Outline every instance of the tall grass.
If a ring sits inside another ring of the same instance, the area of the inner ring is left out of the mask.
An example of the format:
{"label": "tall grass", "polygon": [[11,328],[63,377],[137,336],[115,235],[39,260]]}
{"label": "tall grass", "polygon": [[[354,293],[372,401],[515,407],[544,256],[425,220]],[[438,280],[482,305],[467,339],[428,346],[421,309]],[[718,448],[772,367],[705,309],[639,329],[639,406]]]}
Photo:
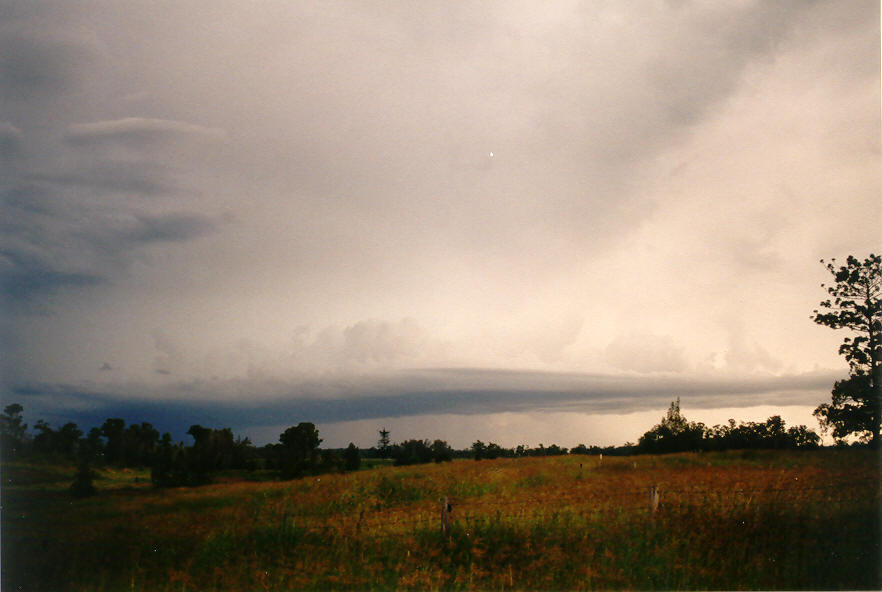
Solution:
{"label": "tall grass", "polygon": [[[282,590],[294,589],[423,590],[454,589],[855,589],[880,587],[878,456],[851,450],[743,454],[738,453],[597,459],[593,457],[528,458],[395,468],[274,483],[241,482],[165,491],[104,489],[96,498],[73,501],[57,490],[41,491],[33,485],[3,489],[3,586],[33,590]],[[440,498],[451,500],[454,522],[446,537],[440,533]],[[662,502],[655,515],[648,511],[646,487],[658,484]]]}

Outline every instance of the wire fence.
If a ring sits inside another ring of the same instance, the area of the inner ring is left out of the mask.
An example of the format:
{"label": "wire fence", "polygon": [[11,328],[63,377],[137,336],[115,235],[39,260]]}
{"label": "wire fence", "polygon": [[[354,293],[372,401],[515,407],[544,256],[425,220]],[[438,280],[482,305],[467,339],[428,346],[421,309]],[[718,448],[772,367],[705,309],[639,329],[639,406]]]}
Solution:
{"label": "wire fence", "polygon": [[314,520],[306,516],[284,515],[284,523],[303,532],[338,537],[366,534],[369,538],[384,539],[401,538],[419,531],[445,531],[453,527],[469,528],[494,523],[501,524],[584,523],[611,515],[639,520],[667,514],[675,515],[696,509],[774,511],[792,510],[799,513],[807,508],[831,510],[843,509],[843,504],[881,504],[882,494],[878,487],[857,487],[845,489],[840,484],[817,485],[784,487],[716,489],[684,487],[667,489],[663,486],[649,485],[641,489],[623,489],[611,494],[592,492],[555,493],[507,499],[492,495],[469,497],[452,496],[423,501],[415,508],[413,504],[376,511],[361,510],[357,512],[342,513],[323,520]]}

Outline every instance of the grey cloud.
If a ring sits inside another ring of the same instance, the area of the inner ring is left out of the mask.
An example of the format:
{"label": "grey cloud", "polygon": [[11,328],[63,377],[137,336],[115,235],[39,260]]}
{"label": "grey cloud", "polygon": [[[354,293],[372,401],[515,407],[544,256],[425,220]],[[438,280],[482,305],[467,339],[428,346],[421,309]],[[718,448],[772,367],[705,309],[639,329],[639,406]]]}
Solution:
{"label": "grey cloud", "polygon": [[191,214],[170,214],[166,215],[151,215],[135,216],[135,222],[131,228],[120,234],[121,238],[136,243],[169,242],[179,242],[188,241],[204,235],[212,231],[215,226],[207,217]]}
{"label": "grey cloud", "polygon": [[165,430],[210,419],[218,426],[275,426],[284,421],[314,421],[318,424],[363,419],[445,414],[462,415],[534,411],[576,411],[586,413],[629,413],[664,407],[678,396],[692,408],[735,407],[776,404],[785,405],[815,405],[819,394],[829,389],[835,377],[824,373],[745,379],[724,378],[698,380],[646,378],[568,373],[500,371],[493,369],[435,369],[362,380],[345,379],[295,384],[237,381],[168,384],[160,392],[154,387],[131,385],[110,390],[93,386],[34,384],[13,386],[3,400],[17,399],[27,408],[33,407],[67,417],[96,418],[113,414],[126,416],[130,421],[147,419]]}
{"label": "grey cloud", "polygon": [[0,95],[7,100],[27,100],[59,92],[67,86],[72,79],[73,70],[79,62],[79,55],[63,44],[47,42],[37,39],[14,35],[3,35],[0,39]]}
{"label": "grey cloud", "polygon": [[8,122],[0,121],[0,164],[4,161],[9,161],[19,156],[23,148],[23,136],[20,130]]}
{"label": "grey cloud", "polygon": [[122,119],[72,125],[68,128],[65,138],[71,145],[82,146],[122,145],[132,149],[166,143],[178,138],[200,138],[212,141],[223,140],[226,135],[223,130],[201,126],[186,122],[170,120],[131,117]]}
{"label": "grey cloud", "polygon": [[76,188],[88,191],[92,194],[131,194],[150,197],[171,193],[173,186],[168,180],[168,168],[160,164],[148,162],[133,162],[109,160],[90,162],[71,171],[60,170],[49,172],[40,172],[27,175],[26,180],[30,182],[51,185],[64,189]]}
{"label": "grey cloud", "polygon": [[645,334],[631,333],[627,335],[621,335],[612,341],[605,349],[605,359],[615,368],[642,373],[669,372],[681,372],[687,369],[688,365],[682,347],[678,347],[670,336],[661,336]]}
{"label": "grey cloud", "polygon": [[0,291],[8,305],[26,305],[35,298],[49,296],[67,288],[85,288],[97,286],[105,281],[99,273],[69,271],[65,271],[10,250],[0,248]]}
{"label": "grey cloud", "polygon": [[362,321],[343,329],[343,355],[347,358],[359,361],[380,362],[390,362],[395,360],[414,356],[420,351],[426,340],[424,332],[413,319],[404,319],[396,323],[376,320]]}
{"label": "grey cloud", "polygon": [[53,294],[64,288],[91,287],[104,283],[125,264],[139,247],[156,243],[177,243],[191,240],[212,232],[216,226],[209,218],[191,213],[146,214],[130,213],[123,216],[119,211],[111,215],[98,208],[55,196],[53,192],[32,186],[22,186],[3,191],[0,206],[2,238],[0,244],[2,285],[5,296],[15,303],[23,304],[30,300]]}

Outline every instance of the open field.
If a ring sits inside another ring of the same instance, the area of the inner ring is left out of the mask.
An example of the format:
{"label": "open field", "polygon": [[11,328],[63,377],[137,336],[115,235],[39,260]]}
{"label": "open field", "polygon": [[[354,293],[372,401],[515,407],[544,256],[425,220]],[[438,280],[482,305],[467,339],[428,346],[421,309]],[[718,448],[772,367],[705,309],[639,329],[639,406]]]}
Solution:
{"label": "open field", "polygon": [[[867,450],[823,450],[811,452],[740,452],[603,458],[579,456],[468,461],[400,468],[390,467],[283,482],[228,481],[209,486],[158,491],[148,485],[145,472],[105,471],[97,482],[99,496],[75,501],[65,495],[73,470],[35,465],[3,467],[2,590],[99,590],[476,589],[786,589],[879,588],[880,580],[880,497],[878,456]],[[447,496],[452,506],[450,531],[441,534],[441,499]],[[648,487],[658,485],[661,499],[656,513],[650,513]]]}

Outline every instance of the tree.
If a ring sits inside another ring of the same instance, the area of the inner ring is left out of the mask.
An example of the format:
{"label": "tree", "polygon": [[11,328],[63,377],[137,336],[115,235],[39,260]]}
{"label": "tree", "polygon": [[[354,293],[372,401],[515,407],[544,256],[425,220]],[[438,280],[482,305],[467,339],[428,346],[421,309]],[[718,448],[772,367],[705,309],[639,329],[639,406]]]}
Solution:
{"label": "tree", "polygon": [[125,421],[120,418],[108,418],[101,427],[101,435],[106,439],[105,448],[105,459],[108,463],[115,464],[122,461],[123,449],[123,436],[125,428]]}
{"label": "tree", "polygon": [[660,453],[686,451],[699,449],[704,438],[705,428],[704,424],[696,422],[689,422],[680,412],[680,402],[678,397],[676,402],[672,402],[665,416],[657,425],[640,437],[638,445],[641,452]]}
{"label": "tree", "polygon": [[279,439],[283,446],[281,464],[282,474],[286,477],[297,477],[302,475],[308,470],[314,469],[318,463],[318,446],[322,441],[319,437],[319,433],[314,424],[309,422],[301,422],[296,426],[288,428],[280,435]]}
{"label": "tree", "polygon": [[21,415],[23,408],[20,404],[14,403],[5,407],[3,412],[0,416],[0,444],[4,457],[13,458],[20,455],[26,436],[27,424],[24,424]]}
{"label": "tree", "polygon": [[433,455],[433,459],[436,463],[452,461],[453,450],[445,440],[436,439],[433,443],[431,447]]}
{"label": "tree", "polygon": [[398,444],[393,447],[392,455],[395,460],[395,466],[430,463],[434,460],[434,452],[427,439],[423,440],[411,439]]}
{"label": "tree", "polygon": [[378,448],[381,458],[388,458],[390,451],[390,432],[384,428],[384,429],[379,430],[380,437],[378,441]]}
{"label": "tree", "polygon": [[838,351],[848,361],[850,372],[848,378],[835,382],[830,403],[821,404],[814,411],[823,431],[833,428],[833,437],[839,440],[853,434],[864,440],[870,439],[870,445],[877,449],[880,444],[880,379],[882,375],[882,344],[879,339],[882,328],[882,314],[880,296],[882,289],[882,256],[871,254],[863,262],[849,255],[844,266],[836,267],[835,260],[821,262],[834,277],[835,283],[829,286],[822,284],[831,298],[820,303],[820,311],[814,309],[812,319],[815,323],[835,329],[846,329],[858,335],[854,337],[845,337]]}
{"label": "tree", "polygon": [[354,443],[350,443],[344,453],[344,466],[347,471],[355,471],[360,468],[361,460],[359,449],[355,445]]}

